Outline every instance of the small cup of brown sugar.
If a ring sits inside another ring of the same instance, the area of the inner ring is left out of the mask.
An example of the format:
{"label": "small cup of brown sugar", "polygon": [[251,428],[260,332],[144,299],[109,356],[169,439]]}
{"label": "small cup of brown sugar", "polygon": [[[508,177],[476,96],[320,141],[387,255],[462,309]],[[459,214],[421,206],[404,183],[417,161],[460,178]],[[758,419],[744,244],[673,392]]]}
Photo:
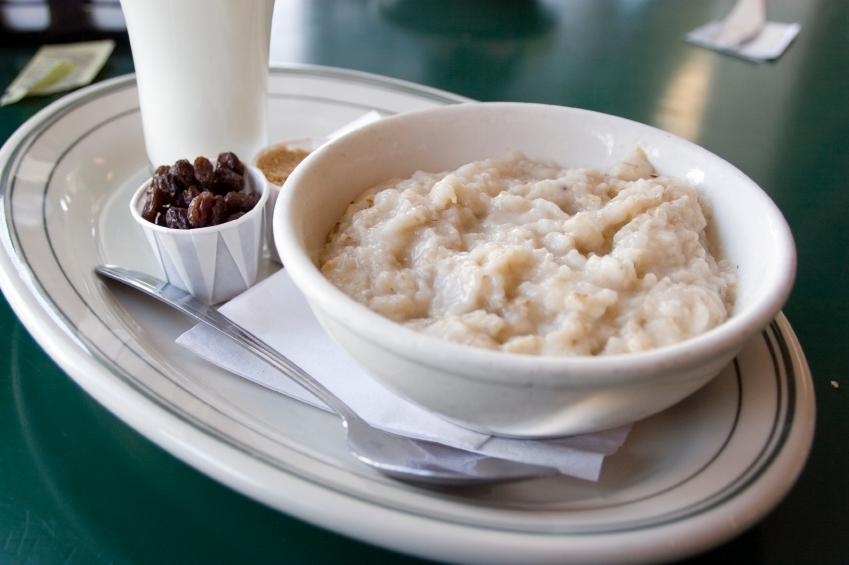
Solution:
{"label": "small cup of brown sugar", "polygon": [[244,165],[236,155],[228,152],[220,154],[214,164],[206,157],[197,157],[193,163],[184,159],[172,164],[158,167],[155,174],[137,190],[130,202],[131,215],[141,228],[168,281],[209,304],[214,304],[230,299],[250,287],[256,281],[265,233],[265,209],[269,194],[268,184],[260,170]]}
{"label": "small cup of brown sugar", "polygon": [[271,230],[271,219],[278,194],[289,175],[310,153],[326,141],[325,139],[311,138],[303,138],[280,142],[269,146],[259,152],[256,157],[255,162],[256,167],[263,173],[269,185],[269,201],[266,211],[266,219],[267,241],[270,259],[279,262],[279,259]]}

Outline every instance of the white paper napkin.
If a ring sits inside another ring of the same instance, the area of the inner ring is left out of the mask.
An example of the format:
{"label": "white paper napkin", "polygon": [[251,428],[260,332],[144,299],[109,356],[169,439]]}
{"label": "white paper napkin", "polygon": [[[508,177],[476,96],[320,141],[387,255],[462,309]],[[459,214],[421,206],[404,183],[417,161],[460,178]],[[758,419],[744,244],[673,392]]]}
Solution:
{"label": "white paper napkin", "polygon": [[796,37],[800,30],[800,24],[794,23],[766,22],[758,34],[751,38],[736,45],[729,45],[721,40],[723,27],[723,21],[712,21],[688,33],[685,37],[687,41],[706,48],[734,55],[753,62],[762,62],[776,59],[782,55]]}
{"label": "white paper napkin", "polygon": [[[452,463],[460,468],[479,464],[482,456],[514,460],[557,468],[563,474],[594,481],[598,479],[604,458],[616,452],[626,439],[630,425],[603,432],[553,440],[536,441],[499,438],[469,430],[447,421],[399,397],[372,378],[323,332],[305,300],[283,269],[221,307],[223,313],[246,328],[310,373],[372,425],[398,434],[429,440],[468,451],[468,458],[461,457]],[[234,344],[220,333],[199,324],[179,337],[177,342],[213,363],[267,388],[326,410],[319,400],[295,384],[274,368]]]}

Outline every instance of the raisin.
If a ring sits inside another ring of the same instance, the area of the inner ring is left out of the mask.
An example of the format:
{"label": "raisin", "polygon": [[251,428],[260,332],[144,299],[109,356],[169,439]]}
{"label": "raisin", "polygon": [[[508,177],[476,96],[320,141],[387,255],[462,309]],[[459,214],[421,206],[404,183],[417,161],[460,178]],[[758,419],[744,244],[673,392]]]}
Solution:
{"label": "raisin", "polygon": [[194,161],[194,174],[200,186],[204,190],[212,190],[214,179],[214,171],[212,163],[205,157],[199,156]]}
{"label": "raisin", "polygon": [[214,174],[213,192],[222,195],[232,191],[241,191],[243,184],[243,176],[225,168],[216,168]]}
{"label": "raisin", "polygon": [[171,195],[172,199],[176,199],[178,194],[182,191],[183,187],[175,177],[170,172],[162,176],[154,177],[154,181],[161,183],[163,189],[168,191]]}
{"label": "raisin", "polygon": [[159,213],[164,212],[165,208],[171,204],[175,193],[165,177],[154,177],[146,190],[145,204],[142,211],[142,217],[151,222],[155,222],[156,218]]}
{"label": "raisin", "polygon": [[245,215],[245,212],[236,212],[232,214],[227,218],[227,222],[235,220]]}
{"label": "raisin", "polygon": [[141,214],[144,219],[151,222],[154,222],[158,211],[156,204],[154,201],[153,190],[154,192],[152,181],[145,190],[144,201],[144,205]]}
{"label": "raisin", "polygon": [[230,214],[233,214],[237,212],[246,212],[252,209],[256,204],[258,200],[258,195],[254,193],[238,192],[228,192],[224,198],[227,209]]}
{"label": "raisin", "polygon": [[156,170],[154,174],[154,176],[161,176],[166,174],[170,171],[170,167],[167,165],[160,165]]}
{"label": "raisin", "polygon": [[179,193],[183,191],[183,187],[174,175],[168,174],[163,180],[168,183],[169,189],[173,195],[172,198],[176,198]]}
{"label": "raisin", "polygon": [[227,207],[223,197],[216,194],[212,207],[209,220],[209,225],[217,225],[227,221]]}
{"label": "raisin", "polygon": [[163,209],[163,211],[157,213],[156,218],[154,223],[155,223],[160,226],[167,227],[166,219],[167,213],[167,209]]}
{"label": "raisin", "polygon": [[187,208],[179,207],[170,207],[165,214],[165,223],[166,227],[176,229],[189,229],[189,225],[187,215]]}
{"label": "raisin", "polygon": [[185,159],[177,160],[170,170],[171,175],[179,184],[183,188],[197,184],[195,177],[194,167],[192,165],[189,161]]}
{"label": "raisin", "polygon": [[218,155],[217,162],[217,168],[220,169],[222,168],[227,169],[240,175],[243,175],[245,171],[245,166],[233,152],[223,152]]}
{"label": "raisin", "polygon": [[187,212],[188,221],[191,227],[203,227],[208,225],[209,217],[211,208],[214,201],[214,195],[209,191],[203,191],[190,202]]}
{"label": "raisin", "polygon": [[188,207],[194,197],[195,197],[201,193],[201,190],[196,186],[193,185],[188,187],[180,194],[179,201],[182,206]]}
{"label": "raisin", "polygon": [[216,225],[225,220],[226,208],[223,197],[214,194],[208,191],[204,191],[193,199],[188,207],[187,214],[188,222],[190,226],[195,228]]}

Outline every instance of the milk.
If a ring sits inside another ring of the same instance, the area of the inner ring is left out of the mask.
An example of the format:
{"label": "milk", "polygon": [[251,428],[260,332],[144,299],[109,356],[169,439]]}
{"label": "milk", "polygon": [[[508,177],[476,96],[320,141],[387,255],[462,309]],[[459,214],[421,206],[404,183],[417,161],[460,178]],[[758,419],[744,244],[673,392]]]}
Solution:
{"label": "milk", "polygon": [[266,101],[268,74],[268,53],[274,0],[121,0],[135,65],[146,149],[151,165],[171,164],[179,159],[203,155],[213,159],[222,151],[234,151],[244,162],[250,162],[258,150],[267,144],[266,119]]}

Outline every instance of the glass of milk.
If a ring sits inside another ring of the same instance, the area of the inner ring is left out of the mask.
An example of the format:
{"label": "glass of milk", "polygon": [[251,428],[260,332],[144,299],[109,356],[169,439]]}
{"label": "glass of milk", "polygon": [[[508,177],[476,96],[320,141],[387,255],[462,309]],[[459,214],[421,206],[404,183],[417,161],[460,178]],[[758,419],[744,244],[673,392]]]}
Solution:
{"label": "glass of milk", "polygon": [[233,151],[246,163],[252,162],[255,154],[267,143],[266,120],[269,42],[274,0],[121,0],[135,65],[146,148],[149,160],[154,167],[203,155],[213,160],[222,151]]}

